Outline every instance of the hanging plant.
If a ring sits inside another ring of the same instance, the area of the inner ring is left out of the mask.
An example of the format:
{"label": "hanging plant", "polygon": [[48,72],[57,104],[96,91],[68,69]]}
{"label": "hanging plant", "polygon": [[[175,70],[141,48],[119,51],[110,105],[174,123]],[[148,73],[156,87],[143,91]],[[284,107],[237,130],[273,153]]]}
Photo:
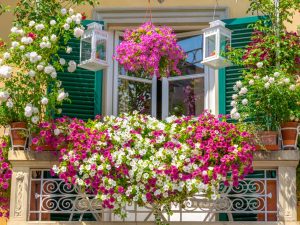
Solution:
{"label": "hanging plant", "polygon": [[138,28],[133,30],[127,30],[124,35],[124,39],[118,47],[117,47],[115,59],[124,67],[126,71],[141,75],[142,76],[148,76],[167,77],[171,75],[180,75],[181,73],[177,66],[185,57],[185,53],[177,43],[175,34],[171,28],[166,26],[157,27],[151,22],[147,22]]}

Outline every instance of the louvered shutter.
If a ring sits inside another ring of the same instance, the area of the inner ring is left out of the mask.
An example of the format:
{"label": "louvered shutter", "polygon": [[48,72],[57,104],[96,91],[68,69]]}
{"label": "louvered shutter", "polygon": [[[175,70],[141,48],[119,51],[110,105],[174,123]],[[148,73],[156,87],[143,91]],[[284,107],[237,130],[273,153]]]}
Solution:
{"label": "louvered shutter", "polygon": [[[84,120],[92,119],[97,115],[101,114],[102,98],[102,71],[93,72],[78,67],[74,73],[70,73],[66,70],[58,73],[58,79],[62,81],[62,86],[69,95],[70,100],[71,98],[71,103],[64,103],[62,107],[62,115],[70,117],[76,117]],[[59,52],[60,57],[66,59],[66,61],[73,60],[78,64],[80,59],[80,40],[73,38],[68,42],[68,46],[72,47],[72,51],[70,55],[64,52]],[[82,22],[84,26],[90,23],[96,21],[86,20]]]}
{"label": "louvered shutter", "polygon": [[[232,100],[232,96],[234,93],[233,86],[237,80],[240,80],[242,73],[242,67],[236,66],[232,66],[219,70],[219,114],[229,114],[231,109],[230,104]],[[244,48],[250,43],[253,30],[254,29],[249,27],[250,24],[253,24],[259,20],[266,18],[262,17],[254,16],[256,17],[247,17],[223,20],[225,23],[228,29],[232,30],[232,48]]]}

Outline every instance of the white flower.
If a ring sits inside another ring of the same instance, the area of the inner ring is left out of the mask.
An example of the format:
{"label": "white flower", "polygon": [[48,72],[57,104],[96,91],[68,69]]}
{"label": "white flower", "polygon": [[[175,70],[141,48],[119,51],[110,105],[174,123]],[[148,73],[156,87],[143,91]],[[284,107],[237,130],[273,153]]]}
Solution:
{"label": "white flower", "polygon": [[66,53],[69,54],[72,52],[72,48],[68,46],[66,50]]}
{"label": "white flower", "polygon": [[51,41],[55,42],[57,40],[57,36],[54,34],[52,34],[50,38],[51,40]]}
{"label": "white flower", "polygon": [[13,41],[11,44],[12,48],[15,48],[19,46],[19,42]]}
{"label": "white flower", "polygon": [[294,91],[296,88],[296,86],[294,85],[292,85],[288,88],[292,91]]}
{"label": "white flower", "polygon": [[237,81],[236,84],[237,88],[241,88],[243,86],[241,81]]}
{"label": "white flower", "polygon": [[81,13],[77,13],[76,16],[76,18],[81,20],[82,18],[82,14]]}
{"label": "white flower", "polygon": [[63,27],[65,30],[69,30],[70,29],[70,25],[66,23],[66,24],[63,25]]}
{"label": "white flower", "polygon": [[243,95],[247,93],[248,91],[249,90],[245,87],[242,87],[239,93],[241,95]]}
{"label": "white flower", "polygon": [[72,15],[74,14],[74,11],[71,7],[69,10],[69,14]]}
{"label": "white flower", "polygon": [[17,27],[12,27],[11,30],[12,33],[17,33],[18,29]]}
{"label": "white flower", "polygon": [[3,54],[3,57],[5,60],[10,58],[11,57],[10,53],[6,52]]}
{"label": "white flower", "polygon": [[77,18],[76,15],[71,15],[71,19],[75,22]]}
{"label": "white flower", "polygon": [[70,60],[68,64],[70,67],[76,67],[77,64],[76,63],[74,60]]}
{"label": "white flower", "polygon": [[238,96],[237,94],[233,94],[232,97],[233,100],[235,100],[239,97]]}
{"label": "white flower", "polygon": [[57,76],[57,73],[55,71],[51,73],[50,75],[54,80]]}
{"label": "white flower", "polygon": [[231,104],[229,104],[233,107],[236,107],[237,106],[237,102],[235,101],[231,101]]}
{"label": "white flower", "polygon": [[36,73],[35,71],[31,70],[30,70],[28,74],[30,77],[34,77]]}
{"label": "white flower", "polygon": [[0,100],[1,102],[6,101],[7,101],[7,100],[9,97],[9,93],[6,91],[1,91],[0,94]]}
{"label": "white flower", "polygon": [[58,100],[59,102],[64,100],[67,96],[68,95],[64,92],[63,92],[59,93],[59,94],[57,98],[57,102]]}
{"label": "white flower", "polygon": [[64,8],[61,9],[61,14],[64,15],[67,13],[67,10]]}
{"label": "white flower", "polygon": [[6,102],[6,106],[9,108],[13,108],[14,104],[12,101],[13,100],[9,100]]}
{"label": "white flower", "polygon": [[266,82],[267,80],[268,82],[269,78],[270,77],[266,76],[261,79]]}
{"label": "white flower", "polygon": [[48,98],[44,97],[41,99],[41,104],[43,105],[47,105],[49,101]]}
{"label": "white flower", "polygon": [[4,66],[0,66],[0,76],[4,78],[10,78],[12,73],[12,68],[10,66],[2,65]]}
{"label": "white flower", "polygon": [[76,27],[74,30],[74,36],[77,38],[79,38],[83,35],[84,31],[83,29]]}
{"label": "white flower", "polygon": [[81,24],[81,19],[76,19],[75,23],[78,25]]}
{"label": "white flower", "polygon": [[37,116],[33,116],[31,119],[32,123],[37,124],[39,120],[39,117]]}
{"label": "white flower", "polygon": [[240,114],[237,112],[233,114],[231,114],[231,118],[236,120],[240,119]]}
{"label": "white flower", "polygon": [[275,80],[272,76],[270,79],[269,77],[269,83],[271,84],[275,82]]}
{"label": "white flower", "polygon": [[51,43],[50,42],[46,42],[46,48],[51,48]]}
{"label": "white flower", "polygon": [[29,23],[29,27],[33,27],[35,25],[35,21],[30,21]]}
{"label": "white flower", "polygon": [[59,62],[61,65],[65,65],[66,64],[66,60],[64,58],[60,58]]}
{"label": "white flower", "polygon": [[32,106],[28,105],[27,105],[24,110],[25,112],[25,116],[27,117],[31,117],[33,113],[33,109]]}
{"label": "white flower", "polygon": [[45,42],[41,42],[40,45],[40,47],[41,49],[46,48],[46,43]]}
{"label": "white flower", "polygon": [[39,56],[38,58],[39,55],[35,52],[31,52],[29,55],[29,59],[31,63],[35,63],[39,61]]}
{"label": "white flower", "polygon": [[267,81],[264,85],[264,86],[267,90],[270,86],[270,83],[268,82]]}
{"label": "white flower", "polygon": [[26,45],[31,44],[33,41],[34,40],[30,37],[22,37],[21,40],[22,43]]}
{"label": "white flower", "polygon": [[260,77],[256,75],[255,77],[254,75],[254,79],[258,80]]}
{"label": "white flower", "polygon": [[243,99],[242,102],[243,105],[247,105],[248,104],[248,100],[247,99]]}
{"label": "white flower", "polygon": [[46,42],[50,39],[46,36],[45,36],[41,39],[45,42]]}
{"label": "white flower", "polygon": [[56,21],[55,20],[51,20],[50,23],[51,27],[52,26],[56,25]]}
{"label": "white flower", "polygon": [[40,71],[42,71],[44,68],[44,66],[40,64],[37,66],[37,70]]}
{"label": "white flower", "polygon": [[287,83],[286,84],[290,82],[290,79],[289,78],[285,78],[283,81],[285,82],[283,83]]}
{"label": "white flower", "polygon": [[57,136],[61,133],[60,129],[56,128],[55,130],[54,128],[54,132],[55,136]]}
{"label": "white flower", "polygon": [[22,36],[24,35],[24,30],[20,29],[19,30],[18,29],[16,33]]}
{"label": "white flower", "polygon": [[279,72],[275,72],[274,75],[275,77],[279,77],[280,75],[280,73]]}
{"label": "white flower", "polygon": [[68,72],[72,73],[76,71],[76,67],[70,67],[70,66],[67,68]]}
{"label": "white flower", "polygon": [[55,70],[53,66],[49,65],[44,68],[44,72],[47,74],[50,74]]}
{"label": "white flower", "polygon": [[36,30],[39,31],[43,30],[45,27],[43,24],[37,24],[35,27]]}
{"label": "white flower", "polygon": [[249,82],[249,85],[253,85],[254,84],[254,80],[251,79]]}
{"label": "white flower", "polygon": [[66,19],[66,23],[70,24],[71,22],[72,24],[72,19],[69,17]]}
{"label": "white flower", "polygon": [[26,46],[22,45],[18,48],[22,51],[26,48],[24,47]]}
{"label": "white flower", "polygon": [[259,68],[262,68],[263,66],[263,62],[259,62],[255,65]]}

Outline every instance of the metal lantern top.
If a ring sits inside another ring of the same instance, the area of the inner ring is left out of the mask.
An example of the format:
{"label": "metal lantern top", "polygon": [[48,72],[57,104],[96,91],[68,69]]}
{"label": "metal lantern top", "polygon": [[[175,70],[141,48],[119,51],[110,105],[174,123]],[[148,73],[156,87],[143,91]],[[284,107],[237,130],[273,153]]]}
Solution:
{"label": "metal lantern top", "polygon": [[107,59],[107,46],[108,34],[107,32],[103,30],[103,25],[99,24],[100,23],[93,22],[88,25],[87,28],[81,38],[80,47],[80,62],[79,67],[93,71],[96,71],[101,70],[107,67],[108,66]]}
{"label": "metal lantern top", "polygon": [[203,30],[203,44],[204,42],[203,50],[204,54],[203,55],[203,59],[202,63],[210,67],[217,69],[225,67],[232,65],[230,61],[226,59],[225,53],[227,52],[231,44],[231,33],[233,32],[225,27],[225,23],[219,20],[215,20],[217,21],[210,22],[210,27]]}

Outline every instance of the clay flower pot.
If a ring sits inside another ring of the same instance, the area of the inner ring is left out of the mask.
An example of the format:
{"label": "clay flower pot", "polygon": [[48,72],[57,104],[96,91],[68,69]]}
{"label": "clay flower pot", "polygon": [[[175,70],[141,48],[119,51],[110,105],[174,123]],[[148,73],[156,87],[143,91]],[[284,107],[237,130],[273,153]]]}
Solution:
{"label": "clay flower pot", "polygon": [[255,141],[256,149],[257,150],[264,150],[277,151],[279,150],[278,137],[278,132],[276,131],[259,131],[257,134],[258,141]]}
{"label": "clay flower pot", "polygon": [[27,125],[26,122],[14,122],[10,124],[11,141],[12,143],[13,150],[20,149],[26,150],[25,149],[27,144],[28,136],[29,138],[29,133],[27,129]]}
{"label": "clay flower pot", "polygon": [[37,149],[39,149],[43,151],[53,151],[55,150],[51,145],[47,144],[36,144],[32,142],[32,138],[33,139],[38,135],[34,134],[33,134],[31,138],[30,145],[30,150],[37,151]]}
{"label": "clay flower pot", "polygon": [[299,126],[298,122],[286,122],[282,124],[281,125],[281,133],[283,145],[283,149],[297,149],[298,130],[298,126]]}

